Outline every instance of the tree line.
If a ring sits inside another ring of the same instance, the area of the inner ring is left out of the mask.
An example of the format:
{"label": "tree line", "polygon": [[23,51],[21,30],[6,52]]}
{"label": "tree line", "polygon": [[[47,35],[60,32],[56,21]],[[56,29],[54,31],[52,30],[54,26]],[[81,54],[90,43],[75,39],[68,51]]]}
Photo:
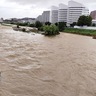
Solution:
{"label": "tree line", "polygon": [[[16,24],[18,27],[21,26],[35,27],[40,31],[45,31],[46,34],[51,35],[60,34],[58,33],[64,31],[64,30],[67,26],[66,27],[66,22],[58,22],[54,24],[52,24],[49,22],[41,23],[43,22],[37,21],[33,24],[32,24],[28,22],[22,23],[17,23],[19,22],[16,23],[12,22],[12,24]],[[82,15],[83,16],[80,16],[77,22],[73,22],[73,23],[69,25],[72,27],[76,26],[74,25],[82,26],[86,25],[87,26],[91,26],[92,22],[92,18],[90,16],[86,16]]]}
{"label": "tree line", "polygon": [[81,26],[91,26],[92,24],[92,17],[91,16],[87,16],[83,15],[81,16],[80,16],[77,22],[73,22],[73,23],[69,25],[72,27],[76,26],[74,25]]}

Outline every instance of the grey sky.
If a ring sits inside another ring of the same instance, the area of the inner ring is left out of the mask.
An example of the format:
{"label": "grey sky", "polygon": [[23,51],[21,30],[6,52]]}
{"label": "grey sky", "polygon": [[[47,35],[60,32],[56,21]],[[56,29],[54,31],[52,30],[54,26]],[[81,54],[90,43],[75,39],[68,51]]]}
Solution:
{"label": "grey sky", "polygon": [[[57,7],[59,3],[69,4],[68,3],[69,0],[46,0],[48,1],[44,0],[0,0],[0,17],[9,18],[15,17],[19,18],[26,17],[36,17],[41,14],[44,10],[49,10],[51,5],[56,5]],[[90,11],[95,10],[96,10],[96,0],[73,0],[79,2],[83,4],[87,7],[88,7]]]}

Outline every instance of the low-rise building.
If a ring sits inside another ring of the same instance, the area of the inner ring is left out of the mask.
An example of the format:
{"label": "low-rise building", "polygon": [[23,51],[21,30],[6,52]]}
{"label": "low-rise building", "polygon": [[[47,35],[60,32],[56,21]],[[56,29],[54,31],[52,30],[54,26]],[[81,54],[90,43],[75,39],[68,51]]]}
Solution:
{"label": "low-rise building", "polygon": [[96,24],[96,19],[93,19],[92,22],[92,24]]}
{"label": "low-rise building", "polygon": [[[96,10],[95,10],[91,12],[90,15],[92,18],[93,19],[96,19]],[[95,20],[93,20],[93,21],[94,21]]]}
{"label": "low-rise building", "polygon": [[3,23],[3,18],[0,18],[0,23]]}
{"label": "low-rise building", "polygon": [[28,23],[33,24],[37,21],[36,20],[35,18],[21,18],[23,19],[18,19],[18,22],[21,23]]}

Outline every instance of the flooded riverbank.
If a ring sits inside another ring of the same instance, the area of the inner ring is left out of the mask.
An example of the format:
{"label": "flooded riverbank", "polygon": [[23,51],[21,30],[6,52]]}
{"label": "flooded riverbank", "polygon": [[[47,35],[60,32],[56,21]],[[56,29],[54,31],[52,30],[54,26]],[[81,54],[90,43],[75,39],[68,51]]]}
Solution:
{"label": "flooded riverbank", "polygon": [[38,34],[31,33],[29,34],[21,32],[13,31],[11,28],[7,27],[1,27],[0,25],[0,70],[1,74],[0,81],[0,96],[96,96],[96,40],[95,40],[90,37],[71,34],[63,33],[55,37],[48,37]]}

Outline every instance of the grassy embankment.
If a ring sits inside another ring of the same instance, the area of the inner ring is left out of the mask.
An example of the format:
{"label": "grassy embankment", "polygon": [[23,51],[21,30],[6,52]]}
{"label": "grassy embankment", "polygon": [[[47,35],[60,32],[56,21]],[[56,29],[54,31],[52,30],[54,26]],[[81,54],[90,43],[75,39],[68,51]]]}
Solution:
{"label": "grassy embankment", "polygon": [[64,32],[67,33],[77,34],[89,36],[96,36],[96,30],[83,29],[71,28],[65,28]]}

